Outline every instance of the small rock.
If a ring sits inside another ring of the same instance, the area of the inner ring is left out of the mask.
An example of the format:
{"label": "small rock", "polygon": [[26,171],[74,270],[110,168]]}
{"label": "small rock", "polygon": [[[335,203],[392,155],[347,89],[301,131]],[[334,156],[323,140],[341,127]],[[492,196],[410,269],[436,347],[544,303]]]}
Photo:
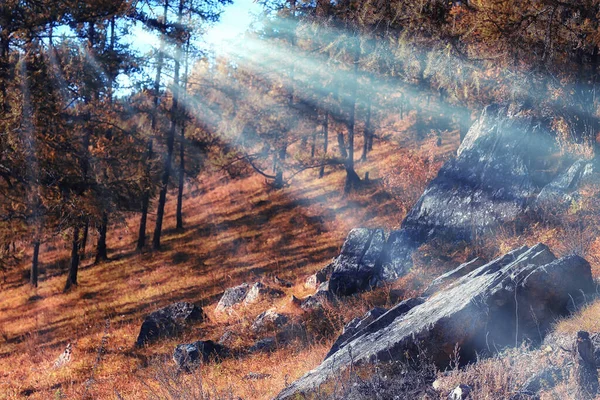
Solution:
{"label": "small rock", "polygon": [[226,347],[209,340],[207,341],[199,341],[188,344],[181,344],[176,347],[173,354],[173,358],[179,369],[189,372],[198,367],[201,363],[205,363],[211,361],[211,359],[221,358],[225,356],[228,352]]}
{"label": "small rock", "polygon": [[282,287],[290,288],[294,285],[291,282],[287,281],[276,276],[274,276],[273,281],[276,284]]}
{"label": "small rock", "polygon": [[221,345],[229,347],[232,347],[235,342],[237,338],[237,334],[230,330],[228,330],[222,335],[218,342]]}
{"label": "small rock", "polygon": [[58,368],[63,366],[71,361],[72,349],[72,344],[68,343],[65,349],[54,362],[54,368]]}
{"label": "small rock", "polygon": [[171,337],[180,333],[187,324],[195,322],[202,322],[205,316],[201,308],[193,304],[184,302],[180,302],[169,305],[150,314],[146,317],[142,325],[135,346],[140,347],[146,344],[157,340],[161,337]]}
{"label": "small rock", "polygon": [[259,301],[264,297],[281,297],[284,293],[280,290],[275,289],[267,287],[263,284],[257,281],[250,289],[246,295],[244,300],[244,304],[253,304]]}
{"label": "small rock", "polygon": [[250,347],[248,351],[251,353],[264,352],[271,352],[275,350],[276,348],[276,338],[272,337],[266,337],[268,338],[261,339],[257,341],[254,345]]}
{"label": "small rock", "polygon": [[241,303],[245,299],[250,287],[247,283],[244,283],[235,287],[229,288],[225,291],[222,297],[216,307],[215,312],[222,312],[232,307],[237,304]]}
{"label": "small rock", "polygon": [[245,380],[260,380],[270,378],[272,377],[272,375],[264,373],[259,373],[251,372],[249,373],[242,378]]}
{"label": "small rock", "polygon": [[304,286],[306,289],[311,289],[316,290],[321,284],[322,283],[326,281],[327,279],[326,275],[322,272],[321,271],[317,271],[316,273],[307,277],[305,281]]}
{"label": "small rock", "polygon": [[305,311],[309,311],[318,309],[322,307],[323,306],[322,301],[314,296],[309,296],[301,300],[301,302],[300,307]]}
{"label": "small rock", "polygon": [[301,306],[302,302],[303,301],[294,295],[292,295],[290,300],[292,304],[293,304],[297,306]]}
{"label": "small rock", "polygon": [[250,329],[255,333],[263,333],[280,327],[287,323],[288,319],[285,315],[279,314],[272,310],[267,310],[259,315],[255,320]]}
{"label": "small rock", "polygon": [[467,385],[461,384],[455,388],[448,396],[448,400],[463,400],[467,399],[472,391],[471,387]]}

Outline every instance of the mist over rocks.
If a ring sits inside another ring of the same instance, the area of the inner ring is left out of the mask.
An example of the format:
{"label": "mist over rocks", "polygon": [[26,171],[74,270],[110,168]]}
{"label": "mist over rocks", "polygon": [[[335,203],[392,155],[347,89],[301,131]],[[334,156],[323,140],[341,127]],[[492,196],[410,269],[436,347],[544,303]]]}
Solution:
{"label": "mist over rocks", "polygon": [[447,366],[457,346],[460,350],[460,361],[467,364],[478,356],[490,355],[504,348],[525,342],[533,344],[540,344],[556,319],[567,315],[591,298],[595,288],[589,263],[580,257],[574,255],[558,259],[544,244],[538,244],[530,248],[524,245],[468,273],[427,299],[408,300],[397,305],[337,345],[338,349],[330,353],[320,366],[305,375],[280,393],[277,399],[288,399],[299,393],[308,393],[334,375],[353,365],[418,357],[419,351],[425,351],[441,369]]}
{"label": "mist over rocks", "polygon": [[[412,254],[423,244],[436,240],[449,243],[470,242],[475,236],[480,237],[507,223],[518,221],[530,207],[559,205],[563,207],[576,198],[580,186],[591,180],[598,168],[591,162],[580,160],[566,168],[553,173],[548,172],[556,161],[550,157],[557,149],[554,140],[542,124],[525,111],[516,106],[490,105],[484,109],[479,118],[471,127],[457,152],[457,157],[446,162],[404,219],[399,230],[392,231],[387,238],[381,229],[356,228],[349,233],[339,256],[334,260],[330,288],[336,295],[348,295],[369,289],[382,283],[397,280],[413,266]],[[562,160],[560,165],[569,165],[567,160]]]}

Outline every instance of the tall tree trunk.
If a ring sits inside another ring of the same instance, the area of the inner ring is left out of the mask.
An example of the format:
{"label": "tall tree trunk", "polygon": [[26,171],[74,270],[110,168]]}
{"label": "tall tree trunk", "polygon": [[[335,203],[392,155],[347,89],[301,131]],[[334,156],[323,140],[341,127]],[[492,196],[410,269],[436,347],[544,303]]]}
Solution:
{"label": "tall tree trunk", "polygon": [[179,180],[178,185],[177,204],[176,211],[176,229],[183,232],[184,228],[182,211],[183,205],[183,196],[185,177],[185,160],[184,156],[185,150],[184,144],[185,138],[185,122],[182,122],[181,133],[181,140],[179,152],[180,152],[179,172],[178,176]]}
{"label": "tall tree trunk", "polygon": [[[21,72],[23,81],[22,92],[22,126],[25,133],[26,170],[29,183],[26,189],[31,193],[26,193],[31,196],[32,222],[34,238],[33,239],[33,256],[30,271],[30,282],[33,287],[38,287],[38,266],[39,250],[41,238],[41,208],[39,178],[39,168],[36,150],[36,142],[35,129],[33,121],[34,117],[34,111],[31,105],[29,82],[29,72],[27,64],[24,60],[21,64]],[[27,52],[35,51],[30,41],[25,48]]]}
{"label": "tall tree trunk", "polygon": [[[283,138],[283,142],[280,146],[277,158],[277,169],[275,173],[274,187],[279,188],[283,188],[283,169],[285,160],[287,155],[288,139],[287,135],[289,131],[284,133]],[[290,92],[288,96],[288,106],[290,110],[294,109],[294,105],[295,87],[294,83],[295,69],[292,62],[290,69]],[[295,24],[296,12],[296,0],[290,0],[290,6],[291,16]],[[291,49],[295,48],[296,43],[295,26],[294,24],[292,30],[294,32],[291,37]],[[304,149],[306,145],[305,137],[303,137],[301,145]]]}
{"label": "tall tree trunk", "polygon": [[71,287],[77,285],[77,279],[79,264],[79,255],[80,229],[78,225],[73,228],[72,239],[71,256],[71,260],[67,279],[64,291],[68,291]]}
{"label": "tall tree trunk", "polygon": [[[82,144],[80,164],[82,172],[82,177],[84,184],[88,184],[90,165],[89,148],[93,129],[91,126],[92,115],[91,106],[98,106],[99,93],[96,89],[92,89],[91,92],[86,93],[84,100],[86,107],[85,121],[86,123]],[[81,254],[77,256],[77,266],[81,259],[85,259],[86,254],[85,253],[89,229],[89,218],[86,218],[84,222],[83,237],[78,243]],[[94,22],[88,22],[88,33],[87,51],[90,57],[95,58],[95,49],[94,49],[96,34]]]}
{"label": "tall tree trunk", "polygon": [[39,259],[40,241],[37,237],[33,244],[33,254],[31,267],[30,274],[30,284],[34,287],[38,287],[38,276],[39,272],[38,263]]}
{"label": "tall tree trunk", "polygon": [[338,132],[337,135],[337,140],[341,158],[346,159],[347,159],[348,155],[347,149],[345,143],[344,135],[342,132]]}
{"label": "tall tree trunk", "polygon": [[318,130],[314,129],[311,140],[311,154],[310,156],[312,160],[315,156],[316,150],[316,143],[317,131]]}
{"label": "tall tree trunk", "polygon": [[[324,157],[328,156],[327,155],[328,149],[328,139],[329,141],[328,134],[329,112],[327,111],[326,110],[324,123],[323,125],[324,145],[323,144]],[[324,175],[325,171],[325,165],[322,165],[320,169],[319,176],[321,179]]]}
{"label": "tall tree trunk", "polygon": [[287,152],[287,143],[284,143],[281,147],[277,155],[277,166],[274,183],[274,187],[279,188],[283,188],[283,164],[285,160]]}
{"label": "tall tree trunk", "polygon": [[[428,93],[429,79],[425,75],[425,71],[427,66],[425,57],[422,54],[419,58],[419,67],[420,65],[418,85],[422,93],[426,93],[427,99],[427,105],[429,105],[430,96]],[[415,104],[416,116],[416,120],[415,124],[416,138],[418,140],[424,139],[425,135],[425,121],[424,112],[422,104]]]}
{"label": "tall tree trunk", "polygon": [[[183,205],[183,196],[185,177],[185,132],[187,116],[184,115],[181,121],[180,140],[180,149],[179,153],[180,158],[178,179],[179,177],[176,216],[176,229],[182,232],[184,228],[182,211]],[[187,90],[189,67],[189,52],[190,42],[189,37],[186,44],[185,59],[185,65],[182,89],[182,93],[185,99],[187,95]],[[184,109],[187,105],[183,104]]]}
{"label": "tall tree trunk", "polygon": [[0,96],[2,97],[2,101],[0,104],[0,112],[4,113],[8,112],[9,104],[7,92],[7,88],[6,84],[8,80],[9,69],[10,43],[10,33],[4,30],[0,34]]}
{"label": "tall tree trunk", "polygon": [[[106,244],[109,216],[108,204],[104,204],[100,225],[98,229],[98,239],[96,249],[95,263],[97,263],[108,260],[107,242]],[[113,105],[113,82],[116,77],[115,71],[111,63],[110,75],[109,77],[108,98],[111,109]],[[116,20],[114,16],[113,16],[110,23],[111,30],[110,41],[110,48],[111,52],[114,50],[116,42],[116,33],[115,26]],[[108,176],[106,170],[104,170],[104,177]]]}
{"label": "tall tree trunk", "polygon": [[[162,231],[162,226],[163,220],[171,168],[173,156],[175,136],[179,118],[179,102],[180,90],[179,85],[180,61],[182,54],[182,44],[179,39],[176,46],[175,56],[174,75],[172,87],[172,93],[173,97],[171,111],[171,122],[169,132],[167,138],[167,153],[164,162],[164,167],[161,179],[161,187],[159,195],[154,233],[152,246],[154,250],[159,250]],[[183,12],[184,0],[180,0],[177,24],[181,27]]]}
{"label": "tall tree trunk", "polygon": [[371,103],[369,99],[367,107],[367,113],[365,122],[365,126],[363,134],[363,151],[361,157],[361,161],[367,161],[367,154],[369,150],[369,145],[372,141],[372,134],[371,129],[372,131],[371,120]]}
{"label": "tall tree trunk", "polygon": [[102,215],[102,220],[98,232],[99,233],[96,251],[95,263],[99,263],[108,260],[106,238],[107,240],[107,233],[109,217],[108,218],[108,214],[105,210]]}
{"label": "tall tree trunk", "polygon": [[[140,222],[136,250],[140,251],[145,247],[146,234],[147,218],[150,200],[150,188],[145,188],[142,199],[142,206]],[[149,165],[153,156],[153,141],[149,139],[146,161]],[[148,176],[150,173],[148,165]]]}
{"label": "tall tree trunk", "polygon": [[[164,64],[164,45],[166,37],[166,29],[164,26],[161,30],[161,38],[157,60],[157,67],[153,90],[153,108],[151,118],[151,131],[153,136],[156,130],[160,88],[162,71]],[[143,250],[146,240],[147,215],[148,213],[151,195],[150,188],[146,188],[142,197],[142,207],[136,248],[137,252]],[[151,169],[150,165],[153,155],[153,140],[151,137],[148,143],[147,158],[146,162],[148,163],[146,173],[149,178],[151,174]],[[165,0],[163,12],[163,21],[165,27],[167,23],[169,1]]]}
{"label": "tall tree trunk", "polygon": [[86,248],[89,232],[89,220],[86,220],[84,224],[83,233],[82,238],[80,242],[80,260],[85,260],[86,258]]}
{"label": "tall tree trunk", "polygon": [[[356,173],[354,167],[354,146],[355,116],[357,88],[358,82],[352,82],[351,97],[349,103],[349,117],[347,126],[348,136],[348,156],[345,161],[346,179],[344,189],[344,193],[349,193],[360,182],[360,178]],[[360,53],[358,49],[354,62],[354,72],[355,76],[358,76],[358,66],[360,59]]]}

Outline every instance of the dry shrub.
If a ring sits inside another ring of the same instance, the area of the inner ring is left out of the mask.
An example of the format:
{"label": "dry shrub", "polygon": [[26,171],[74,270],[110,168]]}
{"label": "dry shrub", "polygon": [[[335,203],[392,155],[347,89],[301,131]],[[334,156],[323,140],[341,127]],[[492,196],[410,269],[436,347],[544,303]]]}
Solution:
{"label": "dry shrub", "polygon": [[422,246],[413,255],[413,265],[408,272],[394,283],[393,287],[402,292],[404,298],[408,298],[420,296],[433,280],[445,273],[455,268],[469,258],[465,252],[466,248],[463,243],[453,245],[446,242],[433,242]]}
{"label": "dry shrub", "polygon": [[572,121],[568,121],[562,117],[555,117],[552,122],[552,127],[556,135],[556,140],[560,151],[562,155],[568,154],[580,158],[585,158],[589,159],[594,157],[594,144],[591,140],[582,142],[576,141],[577,135],[576,129],[577,124]]}
{"label": "dry shrub", "polygon": [[421,149],[417,150],[399,149],[396,154],[383,168],[382,173],[384,186],[397,200],[402,209],[407,210],[413,205],[422,194],[426,186],[437,174],[442,165],[444,160],[436,157],[436,153],[433,146],[423,146],[430,149],[426,150]]}
{"label": "dry shrub", "polygon": [[311,400],[344,400],[348,399],[359,400],[382,399],[433,399],[436,394],[431,385],[436,375],[437,371],[432,361],[424,352],[420,351],[415,359],[404,361],[398,361],[361,365],[352,365],[344,371],[338,373],[308,396]]}
{"label": "dry shrub", "polygon": [[239,398],[233,394],[232,388],[218,388],[204,380],[203,372],[201,367],[189,374],[180,373],[175,366],[169,366],[168,361],[165,357],[157,357],[152,360],[150,367],[150,376],[140,379],[144,389],[144,397],[148,399],[165,400],[235,400]]}
{"label": "dry shrub", "polygon": [[592,275],[596,278],[600,277],[600,237],[596,237],[590,246],[588,250],[587,259],[590,264],[592,268]]}
{"label": "dry shrub", "polygon": [[338,308],[334,304],[324,301],[322,307],[307,312],[300,318],[306,329],[307,336],[313,343],[326,342],[334,340],[344,327],[344,319]]}
{"label": "dry shrub", "polygon": [[600,300],[597,300],[585,306],[575,314],[567,318],[558,321],[555,328],[555,332],[559,334],[568,334],[574,336],[577,331],[584,330],[590,332],[600,332]]}
{"label": "dry shrub", "polygon": [[520,348],[509,348],[493,357],[480,360],[461,369],[457,368],[439,374],[436,385],[442,396],[448,393],[460,384],[469,385],[473,390],[471,397],[475,399],[503,400],[508,399],[520,390],[528,379],[545,367],[561,362],[556,355],[542,350],[531,351],[523,344]]}

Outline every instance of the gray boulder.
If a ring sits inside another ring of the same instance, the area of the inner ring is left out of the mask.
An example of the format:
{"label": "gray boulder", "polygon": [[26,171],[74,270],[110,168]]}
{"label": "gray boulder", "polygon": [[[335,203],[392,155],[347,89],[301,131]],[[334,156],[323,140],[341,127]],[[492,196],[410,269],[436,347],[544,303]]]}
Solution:
{"label": "gray boulder", "polygon": [[220,312],[226,311],[235,305],[242,303],[246,297],[247,294],[251,287],[246,283],[242,284],[231,288],[226,289],[223,295],[217,305],[215,311]]}
{"label": "gray boulder", "polygon": [[343,245],[340,255],[333,261],[333,271],[329,283],[329,290],[336,295],[349,295],[361,291],[367,290],[376,285],[377,269],[384,250],[385,242],[385,237],[382,229],[375,229],[358,228],[351,230]]}
{"label": "gray boulder", "polygon": [[330,277],[333,271],[335,260],[326,266],[315,273],[309,276],[305,279],[304,286],[307,289],[318,289],[321,284],[327,281]]}
{"label": "gray boulder", "polygon": [[480,236],[503,224],[517,220],[526,210],[532,199],[551,178],[541,171],[548,168],[543,161],[553,150],[553,139],[529,114],[506,106],[492,105],[485,108],[480,117],[471,127],[459,149],[456,157],[445,164],[404,219],[399,230],[391,232],[387,241],[380,229],[356,229],[351,231],[345,242],[340,255],[334,260],[334,271],[330,279],[332,292],[337,295],[347,295],[368,289],[381,283],[395,280],[406,273],[413,265],[412,255],[421,245],[434,239],[451,242],[470,241],[474,235]]}
{"label": "gray boulder", "polygon": [[304,287],[307,289],[316,289],[318,288],[320,284],[327,281],[326,277],[321,271],[317,271],[316,273],[307,277],[304,283]]}
{"label": "gray boulder", "polygon": [[202,308],[190,303],[182,302],[178,302],[153,312],[147,316],[142,324],[136,343],[136,347],[141,347],[146,344],[157,341],[160,337],[172,337],[181,333],[188,324],[202,322],[205,317]]}
{"label": "gray boulder", "polygon": [[205,363],[215,359],[223,358],[229,353],[226,347],[209,340],[207,341],[199,341],[188,344],[181,344],[175,347],[173,358],[179,369],[188,372],[190,372],[196,368],[202,363]]}
{"label": "gray boulder", "polygon": [[393,309],[384,314],[346,341],[345,346],[325,359],[321,365],[307,374],[280,393],[277,399],[287,399],[297,394],[310,392],[334,374],[338,374],[352,363],[359,365],[372,362],[415,358],[424,350],[441,369],[447,366],[457,345],[461,348],[460,356],[461,362],[471,362],[478,356],[492,353],[499,349],[526,341],[536,344],[541,342],[555,320],[570,313],[574,307],[583,303],[586,294],[595,291],[589,263],[576,255],[557,259],[546,246],[539,244],[531,248],[521,247],[476,269],[403,314],[394,318],[386,317]]}
{"label": "gray boulder", "polygon": [[469,385],[460,384],[454,389],[450,392],[448,396],[448,400],[463,400],[468,399],[472,391],[472,389]]}
{"label": "gray boulder", "polygon": [[433,239],[452,241],[470,241],[474,234],[481,235],[505,223],[513,221],[524,212],[529,200],[537,191],[541,179],[536,172],[536,161],[552,151],[551,139],[530,116],[494,104],[485,108],[480,117],[472,126],[458,150],[456,158],[449,161],[441,168],[436,178],[429,184],[421,197],[407,215],[399,230],[391,233],[387,245],[387,257],[381,270],[383,280],[394,279],[404,274],[412,265],[411,255],[420,245]]}

